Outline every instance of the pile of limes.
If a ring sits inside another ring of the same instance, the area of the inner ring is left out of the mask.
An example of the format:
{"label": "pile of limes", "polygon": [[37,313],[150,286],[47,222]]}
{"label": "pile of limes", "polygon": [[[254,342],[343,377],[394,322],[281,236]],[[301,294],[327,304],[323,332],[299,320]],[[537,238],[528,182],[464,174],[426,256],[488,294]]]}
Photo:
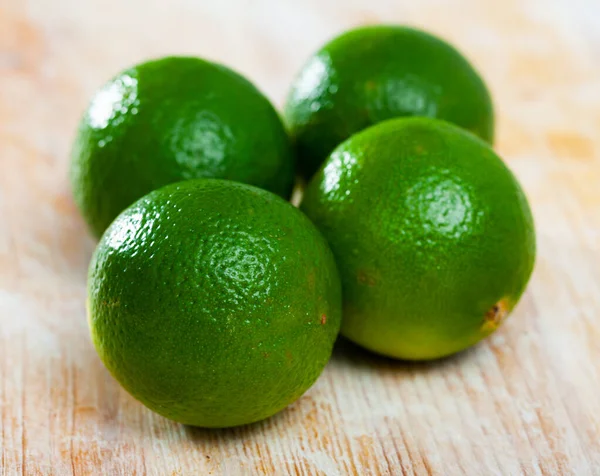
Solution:
{"label": "pile of limes", "polygon": [[[105,366],[127,391],[157,413],[186,424],[210,427],[236,426],[267,418],[296,400],[315,382],[329,359],[338,333],[370,350],[390,357],[414,360],[440,358],[464,349],[492,333],[516,305],[532,272],[535,254],[534,226],[527,200],[513,174],[493,151],[494,119],[491,98],[483,81],[464,57],[447,43],[424,32],[400,26],[376,26],[352,30],[331,41],[310,58],[292,85],[282,119],[266,97],[242,76],[221,65],[190,57],[170,57],[137,65],[112,78],[93,98],[80,124],[72,155],[71,177],[75,199],[92,233],[101,238],[90,264],[88,287],[88,317],[94,344]],[[297,172],[308,181],[299,211],[288,202]]]}

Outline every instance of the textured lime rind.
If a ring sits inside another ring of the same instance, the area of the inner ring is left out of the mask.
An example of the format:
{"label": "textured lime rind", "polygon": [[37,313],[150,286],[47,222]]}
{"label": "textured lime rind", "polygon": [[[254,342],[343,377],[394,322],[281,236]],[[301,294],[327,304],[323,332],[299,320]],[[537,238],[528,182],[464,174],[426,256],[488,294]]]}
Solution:
{"label": "textured lime rind", "polygon": [[230,181],[199,179],[170,185],[149,194],[124,211],[107,230],[99,244],[90,265],[88,287],[88,313],[93,341],[100,357],[108,369],[127,391],[155,412],[182,423],[206,427],[227,427],[254,422],[273,415],[300,397],[316,380],[330,357],[341,321],[341,288],[332,253],[323,237],[303,214],[284,200],[264,190]]}

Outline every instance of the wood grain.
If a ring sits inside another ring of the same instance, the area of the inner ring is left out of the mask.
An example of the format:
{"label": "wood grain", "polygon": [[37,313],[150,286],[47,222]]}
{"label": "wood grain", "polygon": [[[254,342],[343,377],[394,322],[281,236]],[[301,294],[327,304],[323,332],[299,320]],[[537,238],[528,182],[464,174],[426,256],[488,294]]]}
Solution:
{"label": "wood grain", "polygon": [[[520,0],[322,1],[233,0],[156,2],[109,0],[3,0],[0,5],[0,474],[78,475],[297,474],[307,475],[450,474],[600,475],[600,6],[596,0]],[[495,96],[499,120],[498,149],[518,176],[531,200],[537,224],[539,255],[531,286],[509,322],[487,342],[451,359],[430,364],[406,364],[376,357],[341,341],[322,378],[302,399],[272,419],[246,428],[218,431],[185,428],[153,414],[122,391],[101,365],[88,339],[84,309],[86,268],[93,246],[70,198],[66,175],[69,147],[78,118],[92,92],[116,71],[144,58],[173,53],[195,54],[219,60],[250,76],[279,105],[290,81],[306,57],[323,41],[347,27],[374,22],[400,22],[424,27],[449,39],[465,52],[484,74]]]}

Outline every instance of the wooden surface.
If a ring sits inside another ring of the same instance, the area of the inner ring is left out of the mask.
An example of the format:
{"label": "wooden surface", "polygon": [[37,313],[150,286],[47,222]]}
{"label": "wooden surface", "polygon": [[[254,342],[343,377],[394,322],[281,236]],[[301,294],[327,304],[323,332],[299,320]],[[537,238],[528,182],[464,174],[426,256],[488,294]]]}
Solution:
{"label": "wooden surface", "polygon": [[[447,0],[347,0],[343,2],[320,0],[184,0],[157,2],[145,0],[0,0],[0,474],[112,475],[259,474],[495,474],[600,474],[600,3],[596,0]],[[377,358],[342,342],[320,380],[303,398],[275,418],[247,428],[215,432],[186,428],[151,413],[121,390],[100,363],[89,340],[84,311],[86,268],[93,245],[72,203],[66,179],[67,157],[76,123],[91,93],[116,71],[147,57],[173,53],[195,54],[219,60],[248,75],[280,106],[293,74],[317,45],[346,27],[375,22],[399,22],[422,26],[451,40],[479,67],[494,93],[499,119],[498,148],[520,179],[531,200],[537,224],[539,254],[531,286],[506,326],[488,341],[459,356],[439,363],[414,365]]]}

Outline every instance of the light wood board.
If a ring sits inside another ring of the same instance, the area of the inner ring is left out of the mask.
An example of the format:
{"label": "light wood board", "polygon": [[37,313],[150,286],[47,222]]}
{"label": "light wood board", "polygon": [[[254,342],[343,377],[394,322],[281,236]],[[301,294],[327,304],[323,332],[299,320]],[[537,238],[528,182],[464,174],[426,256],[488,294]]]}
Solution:
{"label": "light wood board", "polygon": [[[600,3],[596,0],[367,0],[267,0],[60,0],[0,0],[0,411],[0,474],[54,475],[321,474],[463,474],[600,475]],[[431,364],[414,365],[381,359],[342,342],[318,383],[299,401],[271,420],[249,427],[219,432],[185,428],[153,414],[122,391],[100,363],[89,340],[84,309],[86,267],[94,246],[71,200],[66,174],[70,145],[79,116],[93,91],[115,72],[143,59],[172,53],[200,55],[225,63],[247,75],[280,106],[292,78],[309,54],[323,42],[347,27],[376,22],[395,22],[421,26],[450,40],[478,66],[493,91],[498,113],[498,150],[520,179],[531,201],[537,225],[539,256],[529,289],[507,324],[488,341],[455,358]]]}

